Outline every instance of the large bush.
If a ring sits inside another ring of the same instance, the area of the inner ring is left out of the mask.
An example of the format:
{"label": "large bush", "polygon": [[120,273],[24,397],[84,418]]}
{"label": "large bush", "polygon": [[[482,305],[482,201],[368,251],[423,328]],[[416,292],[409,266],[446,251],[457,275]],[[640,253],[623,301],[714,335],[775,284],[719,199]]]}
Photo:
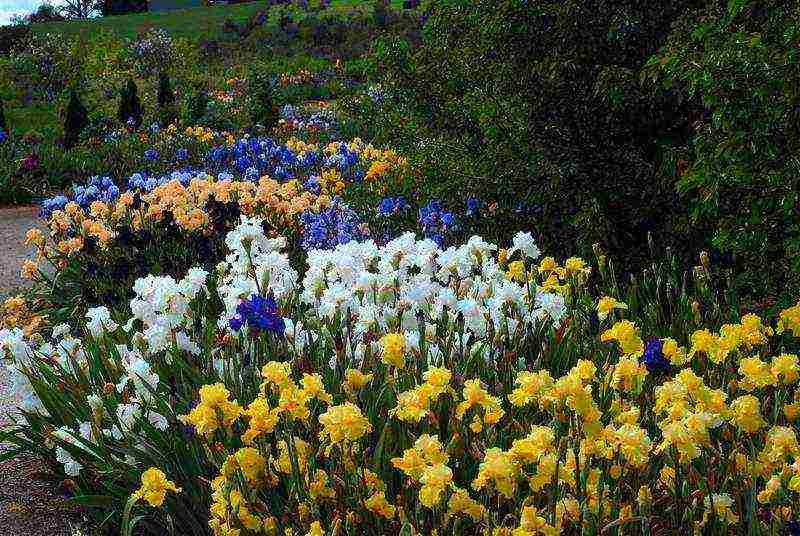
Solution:
{"label": "large bush", "polygon": [[[432,195],[459,206],[465,191],[506,208],[486,220],[486,234],[534,221],[544,240],[564,240],[584,247],[599,241],[634,265],[643,260],[647,235],[673,247],[687,260],[698,247],[713,246],[707,238],[718,229],[713,248],[715,258],[730,264],[738,260],[715,253],[770,251],[770,260],[782,266],[766,279],[774,291],[791,271],[781,261],[796,252],[797,168],[791,156],[796,125],[796,3],[682,1],[678,2],[600,1],[461,1],[431,2],[422,46],[416,47],[390,36],[376,42],[374,68],[387,95],[381,104],[359,102],[351,107],[361,129],[401,149],[421,167]],[[649,77],[664,79],[663,88],[641,80]]]}
{"label": "large bush", "polygon": [[[772,284],[797,286],[800,275],[800,161],[797,157],[800,146],[800,3],[796,1],[754,1],[740,0],[726,3],[711,2],[701,10],[690,12],[679,20],[667,40],[642,73],[644,78],[658,82],[699,112],[692,116],[691,138],[685,144],[670,148],[671,171],[678,188],[689,200],[694,221],[705,223],[714,229],[714,244],[724,250],[735,252],[754,266],[767,264],[781,268],[766,274]],[[760,274],[752,284],[758,285],[765,274]]]}
{"label": "large bush", "polygon": [[[648,231],[664,236],[690,232],[687,226],[664,229],[663,221],[680,226],[684,209],[671,184],[660,179],[655,158],[660,140],[671,135],[681,136],[687,121],[675,98],[646,96],[638,87],[637,73],[657,47],[670,24],[689,2],[658,4],[635,2],[526,2],[509,0],[500,2],[435,2],[425,27],[423,45],[415,50],[399,39],[385,39],[377,44],[377,69],[394,100],[387,106],[402,106],[396,120],[377,133],[383,139],[398,130],[405,133],[404,142],[418,153],[434,193],[460,202],[463,190],[510,208],[525,204],[545,237],[573,239],[580,236],[584,244],[603,240],[617,252],[645,242]],[[504,225],[513,227],[519,218],[512,210]],[[680,241],[693,243],[690,235]]]}

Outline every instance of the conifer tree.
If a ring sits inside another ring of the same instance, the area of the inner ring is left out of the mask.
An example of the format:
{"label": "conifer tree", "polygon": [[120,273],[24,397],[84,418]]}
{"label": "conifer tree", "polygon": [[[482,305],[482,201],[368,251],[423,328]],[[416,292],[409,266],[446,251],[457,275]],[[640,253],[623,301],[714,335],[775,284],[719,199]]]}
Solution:
{"label": "conifer tree", "polygon": [[269,78],[261,76],[255,76],[251,104],[250,117],[253,124],[258,124],[264,126],[269,132],[277,125],[279,117],[279,112],[274,100],[274,84]]}
{"label": "conifer tree", "polygon": [[139,99],[137,86],[132,78],[128,78],[126,85],[122,89],[120,93],[120,100],[118,114],[118,118],[121,122],[126,124],[131,120],[136,128],[140,127],[143,120],[143,109]]}
{"label": "conifer tree", "polygon": [[86,108],[81,102],[76,92],[73,88],[70,92],[69,100],[65,110],[64,125],[64,136],[63,141],[65,148],[69,149],[75,146],[80,139],[81,134],[88,124],[88,114]]}
{"label": "conifer tree", "polygon": [[168,74],[162,71],[159,76],[159,84],[157,102],[158,102],[159,116],[162,125],[167,125],[175,121],[177,114],[175,108],[175,97]]}

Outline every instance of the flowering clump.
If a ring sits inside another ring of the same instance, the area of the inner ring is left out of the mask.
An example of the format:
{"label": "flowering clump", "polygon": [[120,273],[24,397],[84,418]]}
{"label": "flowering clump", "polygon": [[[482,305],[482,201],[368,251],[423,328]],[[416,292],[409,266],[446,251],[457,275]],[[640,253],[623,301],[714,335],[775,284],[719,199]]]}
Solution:
{"label": "flowering clump", "polygon": [[338,198],[334,198],[330,206],[319,211],[306,211],[299,216],[304,229],[303,234],[302,246],[305,250],[320,249],[331,249],[341,244],[345,244],[353,240],[365,239],[369,234],[368,227],[359,218],[353,210],[348,207]]}
{"label": "flowering clump", "polygon": [[167,492],[170,491],[177,493],[181,491],[172,481],[166,479],[165,475],[159,468],[150,468],[143,473],[141,477],[141,487],[134,493],[134,497],[138,500],[144,500],[153,507],[159,507],[163,505]]}
{"label": "flowering clump", "polygon": [[456,224],[455,214],[444,209],[438,200],[433,200],[419,210],[419,220],[425,237],[432,240],[441,246],[448,232],[452,230]]}
{"label": "flowering clump", "polygon": [[285,325],[282,317],[278,315],[277,308],[274,298],[270,297],[264,298],[254,294],[247,299],[242,301],[237,307],[236,314],[229,322],[230,327],[235,331],[239,331],[244,324],[257,334],[262,331],[272,332],[282,336],[285,328]]}
{"label": "flowering clump", "polygon": [[[165,497],[179,488],[157,469],[146,469],[139,484],[131,479],[166,449],[182,463],[182,497],[207,497],[209,510],[171,509],[217,535],[320,534],[345,530],[367,534],[398,534],[408,525],[421,534],[433,524],[449,534],[559,534],[648,524],[674,531],[737,533],[749,527],[788,529],[800,494],[800,452],[795,427],[800,410],[800,364],[792,337],[793,308],[779,313],[776,321],[752,314],[702,324],[695,314],[660,324],[657,304],[642,304],[642,296],[660,292],[615,289],[583,259],[543,257],[531,233],[518,233],[504,248],[476,236],[444,249],[435,241],[407,233],[381,244],[359,238],[308,252],[301,266],[289,259],[287,237],[269,231],[264,217],[243,210],[221,240],[225,258],[211,269],[192,268],[181,279],[152,274],[136,279],[127,311],[101,305],[89,308],[74,327],[24,329],[31,322],[26,300],[11,298],[0,331],[0,350],[21,399],[16,432],[27,445],[39,444],[88,490],[103,473],[135,490],[134,498],[172,509]],[[225,203],[253,187],[214,182],[174,187],[170,213],[181,214],[181,196]],[[349,156],[339,149],[329,154],[347,168]],[[39,245],[44,237],[33,231],[29,241]],[[588,289],[605,284],[599,297]],[[57,396],[69,411],[52,405]]]}
{"label": "flowering clump", "polygon": [[199,389],[200,402],[189,414],[184,417],[184,422],[193,425],[199,434],[209,436],[222,427],[229,427],[242,413],[242,409],[235,400],[231,401],[229,392],[222,383],[207,385]]}

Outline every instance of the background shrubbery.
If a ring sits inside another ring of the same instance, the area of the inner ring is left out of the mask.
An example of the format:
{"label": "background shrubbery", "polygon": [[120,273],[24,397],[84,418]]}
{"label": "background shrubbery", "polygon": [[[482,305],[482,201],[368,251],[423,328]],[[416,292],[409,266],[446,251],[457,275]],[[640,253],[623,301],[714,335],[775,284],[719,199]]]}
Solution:
{"label": "background shrubbery", "polygon": [[374,69],[389,97],[380,104],[362,100],[351,105],[357,132],[366,129],[381,143],[391,143],[418,162],[430,195],[462,205],[465,191],[507,207],[507,218],[487,218],[485,229],[503,234],[534,223],[545,239],[585,250],[598,240],[633,264],[642,259],[648,233],[658,242],[676,248],[685,260],[712,244],[715,261],[741,267],[756,262],[774,267],[745,278],[747,285],[774,288],[797,283],[797,250],[798,208],[797,128],[798,114],[798,2],[686,1],[665,3],[585,1],[539,2],[508,0],[485,2],[444,1],[431,3],[421,48],[390,36],[375,43]]}
{"label": "background shrubbery", "polygon": [[[769,293],[798,288],[800,228],[797,148],[800,101],[798,95],[798,2],[684,0],[668,3],[629,1],[438,1],[427,2],[418,10],[397,10],[397,1],[384,14],[380,3],[322,9],[291,6],[232,7],[228,19],[208,16],[205,29],[189,16],[182,26],[164,14],[167,33],[151,25],[138,28],[138,35],[105,22],[95,30],[73,35],[74,23],[36,27],[31,38],[14,29],[16,52],[0,60],[6,84],[0,86],[0,98],[5,98],[14,141],[0,160],[4,181],[0,202],[31,202],[31,192],[60,189],[93,174],[108,174],[120,181],[141,166],[141,154],[119,156],[116,148],[101,147],[118,110],[118,90],[133,75],[144,107],[143,129],[177,115],[183,122],[243,133],[251,129],[263,96],[258,80],[274,82],[274,106],[320,99],[334,100],[347,117],[341,135],[395,148],[412,161],[420,188],[398,184],[397,195],[416,192],[412,212],[437,198],[454,214],[471,213],[453,226],[462,237],[475,231],[496,239],[520,228],[538,228],[547,248],[569,244],[574,253],[586,254],[597,241],[632,269],[644,264],[647,237],[673,248],[685,263],[706,247],[717,265],[738,269],[740,285]],[[63,138],[62,108],[73,87],[80,87],[90,120],[83,142],[68,152],[49,147]],[[175,111],[165,116],[156,103],[160,72],[169,75],[175,96]],[[70,38],[42,39],[41,30],[62,28]],[[21,125],[38,125],[35,137],[22,138]],[[467,191],[474,209],[464,210]]]}

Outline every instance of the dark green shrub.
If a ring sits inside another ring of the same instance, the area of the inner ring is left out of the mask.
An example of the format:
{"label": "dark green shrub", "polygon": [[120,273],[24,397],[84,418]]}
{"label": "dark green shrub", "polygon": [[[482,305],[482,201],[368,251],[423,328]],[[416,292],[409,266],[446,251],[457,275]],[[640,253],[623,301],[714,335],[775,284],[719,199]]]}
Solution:
{"label": "dark green shrub", "polygon": [[28,25],[20,24],[15,24],[9,25],[0,26],[0,54],[6,54],[23,44],[30,34],[30,28]]}
{"label": "dark green shrub", "polygon": [[10,135],[5,115],[3,99],[0,97],[0,132],[4,132],[8,135]]}
{"label": "dark green shrub", "polygon": [[279,110],[274,98],[275,94],[275,84],[271,77],[261,75],[261,76],[256,75],[253,79],[251,90],[250,117],[251,121],[254,125],[258,124],[270,131],[276,126],[279,118]]}
{"label": "dark green shrub", "polygon": [[785,287],[800,280],[800,93],[800,1],[761,0],[753,1],[709,2],[701,11],[688,13],[678,21],[666,42],[648,63],[643,76],[678,95],[695,110],[688,142],[669,148],[669,155],[675,163],[668,171],[678,188],[689,200],[693,220],[713,227],[713,243],[720,249],[734,253],[753,266],[770,268],[752,273],[751,285]]}
{"label": "dark green shrub", "polygon": [[167,125],[175,121],[177,117],[177,113],[175,105],[175,95],[168,74],[162,71],[159,76],[158,96],[157,97],[159,119],[162,125]]}
{"label": "dark green shrub", "polygon": [[75,90],[70,90],[68,103],[65,109],[64,116],[64,130],[63,141],[65,148],[70,149],[79,142],[81,134],[88,124],[88,115],[87,110],[80,100]]}
{"label": "dark green shrub", "polygon": [[202,83],[195,83],[187,98],[186,105],[185,116],[186,122],[190,125],[198,124],[206,113],[208,105],[208,96],[206,86]]}
{"label": "dark green shrub", "polygon": [[507,235],[522,227],[536,230],[547,250],[570,248],[587,255],[589,244],[600,241],[612,252],[643,263],[649,232],[660,242],[681,248],[688,257],[702,244],[703,228],[689,225],[686,207],[669,180],[659,173],[661,144],[685,141],[691,107],[670,94],[650,95],[640,88],[637,74],[664,39],[671,23],[697,2],[644,3],[636,0],[539,2],[519,0],[456,0],[431,4],[421,47],[412,47],[408,41],[386,36],[375,43],[375,68],[390,99],[381,113],[368,115],[363,122],[378,142],[396,145],[421,166],[430,197],[438,197],[458,209],[471,195],[498,205],[498,211],[482,219],[486,236]]}
{"label": "dark green shrub", "polygon": [[381,28],[385,27],[388,23],[390,7],[390,3],[389,0],[375,0],[374,7],[374,17],[376,25]]}
{"label": "dark green shrub", "polygon": [[138,13],[148,11],[148,0],[101,0],[99,3],[103,16],[120,15],[125,15],[131,13]]}
{"label": "dark green shrub", "polygon": [[138,90],[136,84],[132,78],[128,78],[127,82],[120,92],[120,99],[117,117],[121,122],[126,124],[130,123],[136,128],[142,125],[144,111],[138,96]]}

